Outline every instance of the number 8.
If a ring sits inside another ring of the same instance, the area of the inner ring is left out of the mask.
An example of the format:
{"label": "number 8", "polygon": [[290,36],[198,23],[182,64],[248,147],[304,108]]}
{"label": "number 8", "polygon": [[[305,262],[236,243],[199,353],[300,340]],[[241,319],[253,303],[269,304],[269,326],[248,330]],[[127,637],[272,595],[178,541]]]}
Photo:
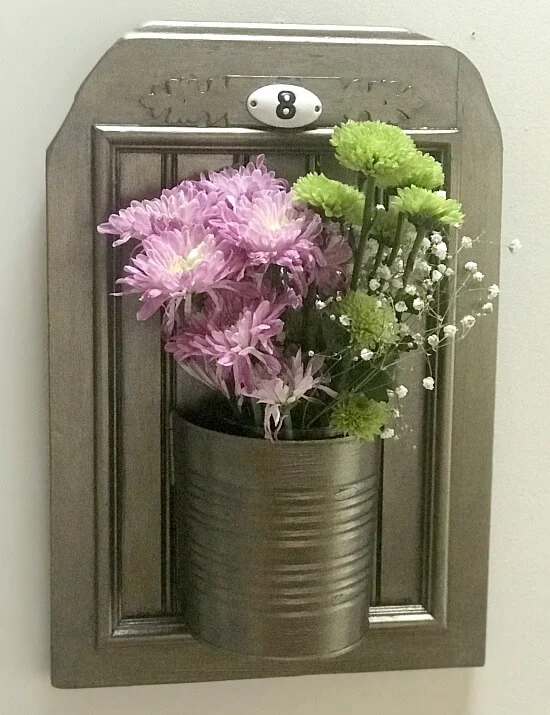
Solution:
{"label": "number 8", "polygon": [[289,90],[286,90],[279,92],[278,97],[279,103],[276,108],[276,115],[281,119],[290,120],[296,115],[296,109],[295,105],[296,97],[295,93]]}

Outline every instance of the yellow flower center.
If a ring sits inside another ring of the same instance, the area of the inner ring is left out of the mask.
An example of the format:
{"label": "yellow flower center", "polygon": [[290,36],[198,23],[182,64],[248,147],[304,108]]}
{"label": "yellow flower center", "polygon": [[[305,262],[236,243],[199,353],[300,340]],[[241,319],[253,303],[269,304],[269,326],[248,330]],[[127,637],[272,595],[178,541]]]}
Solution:
{"label": "yellow flower center", "polygon": [[271,231],[276,231],[283,227],[282,226],[286,224],[287,222],[283,223],[279,217],[267,221],[265,225],[266,228]]}
{"label": "yellow flower center", "polygon": [[180,273],[191,270],[203,261],[204,243],[200,243],[199,245],[189,251],[188,256],[176,256],[172,261],[169,269],[171,273]]}

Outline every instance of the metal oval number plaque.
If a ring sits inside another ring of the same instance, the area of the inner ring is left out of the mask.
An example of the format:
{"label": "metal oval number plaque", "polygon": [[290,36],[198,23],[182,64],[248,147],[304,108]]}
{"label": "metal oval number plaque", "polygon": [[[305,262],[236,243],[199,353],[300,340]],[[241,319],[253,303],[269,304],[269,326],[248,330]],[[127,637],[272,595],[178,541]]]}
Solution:
{"label": "metal oval number plaque", "polygon": [[247,102],[248,110],[253,117],[264,124],[276,127],[296,128],[305,126],[310,124],[320,117],[322,110],[322,104],[319,98],[311,91],[301,86],[282,84],[270,84],[257,89],[249,95]]}

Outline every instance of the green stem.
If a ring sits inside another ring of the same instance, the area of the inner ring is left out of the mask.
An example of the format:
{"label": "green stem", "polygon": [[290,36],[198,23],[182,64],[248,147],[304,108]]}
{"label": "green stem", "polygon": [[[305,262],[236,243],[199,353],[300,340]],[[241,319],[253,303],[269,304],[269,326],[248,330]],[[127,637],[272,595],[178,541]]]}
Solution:
{"label": "green stem", "polygon": [[370,275],[371,279],[376,277],[376,273],[382,262],[385,250],[384,244],[380,241],[378,248],[372,270]]}
{"label": "green stem", "polygon": [[354,261],[357,253],[357,247],[355,239],[355,235],[352,227],[351,224],[347,230],[347,234],[348,242],[352,251]]}
{"label": "green stem", "polygon": [[263,427],[263,421],[262,408],[259,402],[257,402],[254,398],[250,398],[254,420],[255,426],[260,429],[264,428]]}
{"label": "green stem", "polygon": [[350,285],[350,290],[352,291],[357,289],[363,262],[367,246],[369,232],[371,228],[374,214],[375,188],[375,180],[373,175],[367,175],[364,186],[365,202],[362,225],[360,234],[359,243],[356,253]]}
{"label": "green stem", "polygon": [[314,348],[314,338],[315,322],[312,318],[312,315],[315,308],[316,291],[316,287],[313,283],[309,288],[308,292],[304,300],[302,315],[302,344],[306,353]]}
{"label": "green stem", "polygon": [[403,276],[403,286],[405,287],[412,272],[413,271],[416,258],[427,232],[427,228],[424,226],[417,226],[417,234],[412,248],[407,259]]}
{"label": "green stem", "polygon": [[400,246],[401,240],[401,235],[405,217],[403,213],[399,213],[397,220],[396,231],[393,245],[387,263],[388,268],[392,269],[391,268],[397,257]]}
{"label": "green stem", "polygon": [[351,370],[352,364],[352,357],[351,350],[347,350],[342,356],[341,371],[338,382],[338,391],[341,395],[346,391],[348,382],[349,371]]}
{"label": "green stem", "polygon": [[293,425],[290,410],[284,416],[283,432],[286,440],[293,440],[294,438]]}

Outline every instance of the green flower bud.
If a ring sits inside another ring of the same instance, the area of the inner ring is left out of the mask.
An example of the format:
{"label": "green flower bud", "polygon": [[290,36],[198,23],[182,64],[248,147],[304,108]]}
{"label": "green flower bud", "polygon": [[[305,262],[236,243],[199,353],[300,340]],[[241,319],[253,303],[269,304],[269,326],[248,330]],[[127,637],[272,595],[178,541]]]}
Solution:
{"label": "green flower bud", "polygon": [[429,228],[435,228],[447,225],[460,226],[464,219],[461,204],[455,200],[446,198],[443,194],[435,193],[426,189],[415,186],[397,189],[397,196],[393,201],[394,207],[399,211],[406,214],[409,221],[415,225],[422,225]]}
{"label": "green flower bud", "polygon": [[445,176],[441,164],[431,155],[417,150],[414,154],[409,157],[402,166],[403,176],[401,182],[395,186],[403,187],[412,185],[430,190],[438,189],[444,184]]}
{"label": "green flower bud", "polygon": [[[365,348],[373,349],[380,346],[387,346],[395,343],[398,338],[398,325],[394,310],[389,305],[379,305],[379,300],[362,289],[348,293],[337,305],[340,316],[340,322],[346,326],[349,331],[354,348],[360,351]],[[341,319],[345,317],[345,322]]]}
{"label": "green flower bud", "polygon": [[341,219],[353,225],[361,225],[365,199],[363,194],[353,187],[335,180],[330,179],[323,174],[309,173],[296,181],[293,187],[295,199],[300,202],[321,210],[328,218]]}
{"label": "green flower bud", "polygon": [[372,441],[389,419],[389,410],[386,403],[373,400],[360,393],[353,393],[341,397],[334,405],[331,416],[331,427],[339,432],[367,441]]}
{"label": "green flower bud", "polygon": [[339,126],[335,127],[331,142],[334,147],[337,160],[345,167],[366,175],[373,175],[378,186],[383,188],[401,186],[407,174],[405,166],[413,161],[415,155],[418,151],[413,141],[398,127],[377,121],[359,122],[351,120]]}

